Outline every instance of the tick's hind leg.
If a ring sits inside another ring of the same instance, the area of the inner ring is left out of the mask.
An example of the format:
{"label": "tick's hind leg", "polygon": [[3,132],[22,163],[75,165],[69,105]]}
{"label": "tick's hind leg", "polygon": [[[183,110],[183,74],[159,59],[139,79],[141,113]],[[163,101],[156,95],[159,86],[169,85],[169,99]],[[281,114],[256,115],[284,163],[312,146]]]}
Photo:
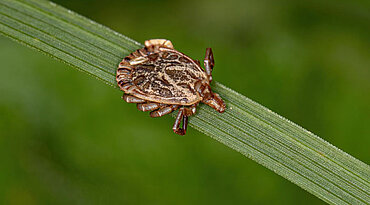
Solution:
{"label": "tick's hind leg", "polygon": [[[178,112],[175,122],[173,126],[173,131],[177,134],[181,135],[185,135],[186,133],[188,122],[188,118],[195,113],[197,104],[195,104],[190,107],[181,107]],[[181,120],[182,122],[182,126],[180,129]]]}
{"label": "tick's hind leg", "polygon": [[169,105],[164,107],[163,107],[158,110],[152,111],[150,114],[151,117],[160,117],[167,114],[171,113],[176,110],[177,110],[179,106],[177,105]]}
{"label": "tick's hind leg", "polygon": [[[188,117],[184,115],[185,109],[184,107],[181,107],[178,112],[178,114],[176,118],[175,122],[173,126],[173,131],[177,134],[181,135],[185,135],[187,127],[188,121]],[[182,128],[180,128],[181,120],[182,122]]]}

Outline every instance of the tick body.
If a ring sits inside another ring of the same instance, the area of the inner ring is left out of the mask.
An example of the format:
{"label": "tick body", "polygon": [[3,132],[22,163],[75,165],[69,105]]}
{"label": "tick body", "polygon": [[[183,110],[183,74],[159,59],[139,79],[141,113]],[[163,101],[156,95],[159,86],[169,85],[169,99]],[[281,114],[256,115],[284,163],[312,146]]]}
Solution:
{"label": "tick body", "polygon": [[182,53],[174,49],[171,41],[163,39],[154,39],[145,41],[145,47],[136,51],[125,57],[119,65],[117,71],[116,79],[119,87],[124,92],[123,99],[129,103],[136,103],[139,110],[144,111],[150,111],[150,117],[161,117],[178,109],[178,113],[172,131],[183,136],[186,132],[188,121],[188,117],[195,114],[197,106],[201,101],[221,113],[225,111],[225,104],[218,94],[212,92],[210,85],[212,78],[212,71],[214,64],[213,54],[211,48],[207,48],[204,63],[204,69],[202,69],[198,60],[194,60]]}

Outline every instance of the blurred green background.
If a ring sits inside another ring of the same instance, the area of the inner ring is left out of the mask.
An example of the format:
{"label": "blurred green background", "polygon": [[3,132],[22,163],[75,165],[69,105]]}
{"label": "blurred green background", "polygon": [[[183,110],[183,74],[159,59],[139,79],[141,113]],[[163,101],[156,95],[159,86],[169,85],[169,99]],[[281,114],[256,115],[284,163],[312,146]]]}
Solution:
{"label": "blurred green background", "polygon": [[[217,204],[322,204],[323,202],[295,185],[238,153],[191,128],[184,137],[173,134],[171,129],[174,119],[169,116],[153,119],[120,99],[122,93],[89,76],[28,48],[22,46],[4,37],[0,38],[0,204]],[[247,96],[318,135],[346,152],[368,164],[370,160],[370,24],[369,1],[299,1],[289,0],[278,1],[268,0],[190,0],[184,1],[162,0],[153,1],[147,0],[120,1],[116,0],[56,0],[54,1],[143,43],[145,39],[164,38],[171,39],[176,48],[197,59],[204,59],[205,47],[212,47],[215,55],[214,79]]]}

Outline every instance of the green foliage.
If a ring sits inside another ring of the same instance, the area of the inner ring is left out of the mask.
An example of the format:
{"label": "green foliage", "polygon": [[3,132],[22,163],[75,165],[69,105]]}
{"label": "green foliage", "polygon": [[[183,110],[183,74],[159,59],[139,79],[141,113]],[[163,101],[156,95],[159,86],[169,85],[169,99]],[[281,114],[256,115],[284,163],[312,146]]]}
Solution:
{"label": "green foliage", "polygon": [[[207,106],[201,105],[197,114],[191,118],[190,125],[195,128],[268,168],[325,201],[334,204],[370,204],[370,167],[364,163],[343,152],[317,136],[236,92],[217,82],[213,86],[214,91],[220,94],[226,102],[228,109],[224,114],[219,114]],[[0,0],[0,33],[28,46],[38,50],[73,67],[85,72],[101,80],[107,84],[116,87],[115,78],[115,70],[122,57],[143,45],[77,14],[47,1],[33,0]]]}

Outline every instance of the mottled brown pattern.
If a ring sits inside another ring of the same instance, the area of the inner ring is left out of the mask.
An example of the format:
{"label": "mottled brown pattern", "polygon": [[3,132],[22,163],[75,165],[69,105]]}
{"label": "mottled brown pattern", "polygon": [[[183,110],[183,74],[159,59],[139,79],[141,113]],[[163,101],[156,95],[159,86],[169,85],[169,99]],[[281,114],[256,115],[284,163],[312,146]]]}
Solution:
{"label": "mottled brown pattern", "polygon": [[165,57],[167,58],[162,59],[165,60],[176,60],[180,57],[177,55],[172,53],[166,53],[169,55]]}
{"label": "mottled brown pattern", "polygon": [[[150,53],[144,49],[135,52],[132,58],[126,61],[130,62],[132,70],[130,74],[131,83],[142,93],[147,96],[151,100],[157,101],[158,98],[167,103],[170,101],[175,104],[180,104],[186,101],[189,103],[193,103],[201,100],[199,96],[194,90],[194,83],[205,78],[204,71],[193,61],[185,55],[174,50],[173,51],[169,50],[164,52]],[[138,64],[135,64],[135,60],[142,61],[143,59],[139,57],[134,57],[140,53],[148,53],[144,56],[144,61]]]}
{"label": "mottled brown pattern", "polygon": [[178,60],[183,63],[188,64],[192,63],[189,61],[191,60],[189,60],[186,58],[181,56]]}
{"label": "mottled brown pattern", "polygon": [[146,76],[144,75],[139,75],[141,76],[137,76],[132,82],[133,84],[139,86],[143,83],[144,83]]}
{"label": "mottled brown pattern", "polygon": [[152,39],[145,42],[145,47],[134,52],[123,59],[117,70],[116,80],[121,90],[125,92],[123,99],[129,103],[137,103],[137,108],[142,111],[151,111],[150,117],[159,117],[170,113],[178,109],[179,111],[172,129],[176,134],[185,135],[188,122],[188,117],[194,114],[197,106],[200,101],[210,106],[221,113],[225,111],[225,104],[218,94],[212,92],[210,86],[212,79],[212,71],[214,64],[213,54],[211,48],[207,48],[204,63],[204,71],[201,67],[199,61],[195,61],[182,53],[174,49],[171,41],[163,39]]}

